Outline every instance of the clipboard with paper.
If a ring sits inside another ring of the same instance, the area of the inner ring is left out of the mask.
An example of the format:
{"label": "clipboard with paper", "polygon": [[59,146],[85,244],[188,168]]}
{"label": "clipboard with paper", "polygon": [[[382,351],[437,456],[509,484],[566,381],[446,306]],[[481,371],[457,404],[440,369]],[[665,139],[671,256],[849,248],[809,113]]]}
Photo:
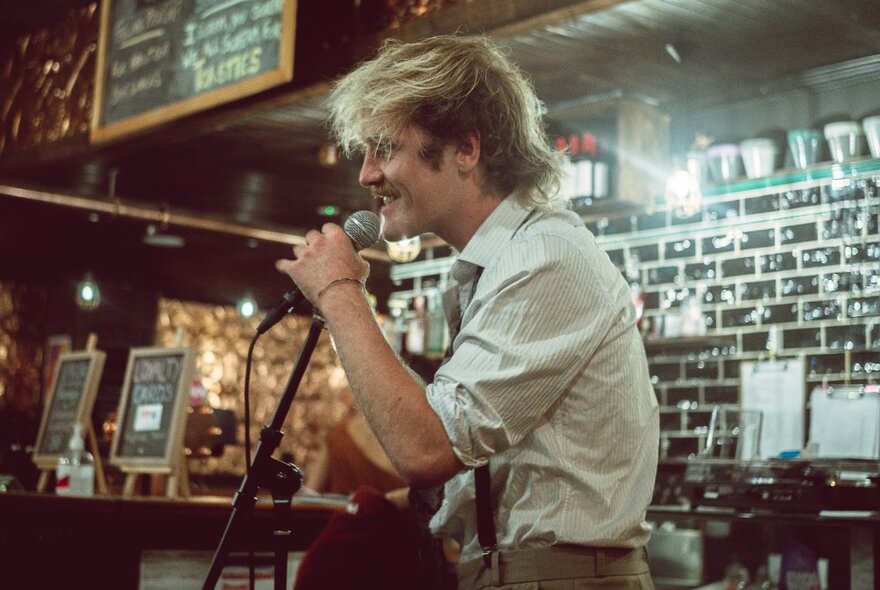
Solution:
{"label": "clipboard with paper", "polygon": [[811,416],[809,442],[814,456],[826,458],[870,459],[880,459],[880,385],[859,385],[818,386],[812,390],[810,400]]}
{"label": "clipboard with paper", "polygon": [[805,368],[804,359],[793,359],[761,361],[745,361],[740,364],[741,404],[743,410],[756,410],[761,412],[763,424],[760,434],[759,449],[761,459],[778,457],[782,451],[801,450],[804,445],[805,415]]}

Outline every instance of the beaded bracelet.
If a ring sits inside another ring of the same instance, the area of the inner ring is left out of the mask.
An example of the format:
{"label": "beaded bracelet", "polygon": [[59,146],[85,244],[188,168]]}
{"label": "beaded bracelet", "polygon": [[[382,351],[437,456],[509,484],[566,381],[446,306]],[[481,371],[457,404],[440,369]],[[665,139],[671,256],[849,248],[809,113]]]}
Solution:
{"label": "beaded bracelet", "polygon": [[323,294],[332,287],[339,284],[349,282],[355,283],[359,285],[362,289],[366,290],[365,284],[361,281],[357,279],[346,277],[334,279],[317,292],[316,300],[320,300]]}

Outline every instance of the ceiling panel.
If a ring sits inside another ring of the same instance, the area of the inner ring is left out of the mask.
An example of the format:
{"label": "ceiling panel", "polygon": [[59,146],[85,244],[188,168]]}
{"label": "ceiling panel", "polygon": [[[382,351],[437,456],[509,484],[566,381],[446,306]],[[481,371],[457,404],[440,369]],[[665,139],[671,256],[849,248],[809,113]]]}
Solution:
{"label": "ceiling panel", "polygon": [[[451,21],[455,15],[473,17],[485,5],[485,21],[506,27],[499,40],[532,81],[550,111],[604,96],[625,95],[652,101],[675,117],[790,85],[829,79],[823,67],[862,58],[866,69],[877,68],[868,57],[880,55],[880,2],[873,0],[633,0],[626,2],[581,2],[557,0],[543,4],[569,7],[546,15],[535,14],[535,5],[517,0],[475,0],[440,12],[399,31],[405,37],[478,24]],[[0,160],[0,181],[39,186],[66,194],[85,194],[106,201],[112,193],[124,203],[145,205],[176,213],[198,214],[232,223],[279,228],[295,234],[325,222],[317,208],[330,202],[340,206],[339,222],[348,212],[373,206],[366,192],[357,185],[358,163],[343,161],[333,168],[321,165],[317,151],[329,140],[322,99],[331,75],[359,56],[368,56],[378,39],[365,37],[337,47],[298,45],[295,68],[300,85],[291,92],[270,92],[229,113],[209,113],[138,139],[56,160],[37,159],[5,167]],[[253,252],[238,250],[240,242],[219,234],[215,264],[243,264],[248,272],[262,263],[252,261]],[[23,232],[3,225],[21,225],[13,208],[0,219],[0,248],[29,246],[27,238],[37,240],[41,230]],[[205,254],[178,253],[167,258],[138,251],[139,258],[185,267]],[[174,280],[192,283],[187,287],[204,297],[203,277],[177,269]],[[26,4],[36,11],[41,6],[58,12],[58,3],[40,0],[22,3],[0,0],[0,12]],[[62,216],[51,228],[61,242],[73,240]],[[516,7],[533,13],[528,25],[516,25]],[[5,27],[22,27],[29,17],[19,10]],[[75,227],[77,231],[101,232],[101,223]],[[679,53],[680,64],[666,49],[668,43]],[[109,228],[103,242],[120,238]]]}

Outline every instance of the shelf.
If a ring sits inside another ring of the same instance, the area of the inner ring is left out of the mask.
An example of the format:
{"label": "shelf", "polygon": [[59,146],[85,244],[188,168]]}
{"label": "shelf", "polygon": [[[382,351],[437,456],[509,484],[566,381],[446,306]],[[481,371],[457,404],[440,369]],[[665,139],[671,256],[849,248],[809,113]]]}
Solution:
{"label": "shelf", "polygon": [[784,523],[795,524],[799,523],[836,526],[877,527],[880,523],[880,516],[876,512],[862,511],[823,511],[818,514],[814,512],[802,512],[794,511],[788,512],[754,509],[743,509],[724,507],[700,506],[696,507],[677,505],[662,505],[652,504],[648,509],[648,519],[687,517],[712,520],[724,520],[729,521],[740,520],[765,523]]}
{"label": "shelf", "polygon": [[577,196],[569,199],[569,208],[586,221],[591,221],[606,218],[611,218],[624,217],[636,215],[645,211],[647,205],[629,202],[622,200],[618,197],[614,196],[597,199]]}
{"label": "shelf", "polygon": [[740,192],[763,189],[779,189],[793,184],[826,180],[842,179],[855,176],[874,171],[880,172],[880,159],[868,157],[839,164],[828,162],[820,163],[803,170],[784,170],[775,175],[751,179],[744,179],[725,184],[721,184],[707,187],[702,191],[704,197],[727,195]]}
{"label": "shelf", "polygon": [[661,338],[649,337],[644,339],[643,343],[647,354],[652,355],[661,354],[665,352],[673,353],[690,352],[700,352],[709,348],[729,346],[733,346],[737,343],[735,335],[712,335],[710,336],[682,337],[678,338]]}

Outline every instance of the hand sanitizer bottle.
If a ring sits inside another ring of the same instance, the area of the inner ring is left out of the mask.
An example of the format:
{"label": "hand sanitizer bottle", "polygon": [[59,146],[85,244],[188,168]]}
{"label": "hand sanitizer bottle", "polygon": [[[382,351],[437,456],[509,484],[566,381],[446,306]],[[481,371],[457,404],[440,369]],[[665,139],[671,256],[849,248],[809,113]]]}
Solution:
{"label": "hand sanitizer bottle", "polygon": [[56,493],[60,495],[89,496],[94,496],[94,463],[92,454],[85,450],[81,424],[76,423],[68,445],[68,450],[59,457],[56,473]]}

